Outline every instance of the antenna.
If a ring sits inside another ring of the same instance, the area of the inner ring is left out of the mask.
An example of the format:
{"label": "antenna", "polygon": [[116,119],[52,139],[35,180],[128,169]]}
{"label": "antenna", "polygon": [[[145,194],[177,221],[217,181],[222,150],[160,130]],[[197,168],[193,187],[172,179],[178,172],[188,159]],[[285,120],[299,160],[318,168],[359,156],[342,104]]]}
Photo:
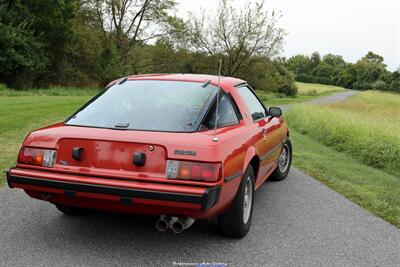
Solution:
{"label": "antenna", "polygon": [[219,141],[217,137],[216,136],[216,131],[218,123],[218,119],[219,105],[219,96],[221,88],[220,87],[221,72],[222,64],[222,59],[220,59],[219,65],[218,82],[218,87],[216,103],[215,121],[214,131],[212,139],[214,142],[218,142]]}

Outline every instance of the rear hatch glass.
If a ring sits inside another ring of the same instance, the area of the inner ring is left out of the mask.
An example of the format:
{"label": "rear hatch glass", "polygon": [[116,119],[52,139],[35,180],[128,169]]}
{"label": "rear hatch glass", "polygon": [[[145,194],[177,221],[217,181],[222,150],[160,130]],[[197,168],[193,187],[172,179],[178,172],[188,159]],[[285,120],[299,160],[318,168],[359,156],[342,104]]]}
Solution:
{"label": "rear hatch glass", "polygon": [[201,83],[193,82],[171,81],[143,80],[137,80],[135,81],[127,81],[122,84],[117,84],[104,91],[90,101],[66,121],[66,125],[135,130],[179,132],[192,132],[197,130],[211,103],[217,93],[218,88],[210,84],[204,88]]}

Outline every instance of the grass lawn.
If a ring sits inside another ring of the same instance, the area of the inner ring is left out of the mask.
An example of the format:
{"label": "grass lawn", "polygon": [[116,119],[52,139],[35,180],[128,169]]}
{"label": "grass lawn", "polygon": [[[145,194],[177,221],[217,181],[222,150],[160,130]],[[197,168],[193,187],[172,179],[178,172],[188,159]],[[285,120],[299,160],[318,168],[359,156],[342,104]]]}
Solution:
{"label": "grass lawn", "polygon": [[400,178],[377,169],[362,164],[353,157],[337,151],[328,147],[308,136],[302,134],[291,128],[291,138],[294,149],[294,165],[306,172],[344,196],[387,221],[400,228]]}
{"label": "grass lawn", "polygon": [[298,88],[298,94],[301,96],[309,96],[320,95],[324,95],[336,92],[344,91],[346,89],[345,88],[337,86],[318,84],[296,82],[296,84]]}
{"label": "grass lawn", "polygon": [[[14,165],[20,147],[27,133],[40,127],[48,125],[52,123],[62,121],[88,100],[91,97],[87,95],[85,96],[22,96],[14,97],[0,96],[0,151],[2,151],[0,158],[0,168],[1,172]],[[5,183],[5,178],[3,174],[0,175],[0,185]]]}
{"label": "grass lawn", "polygon": [[308,101],[317,97],[323,96],[338,92],[346,90],[342,87],[318,84],[309,84],[300,82],[296,82],[296,86],[298,87],[298,95],[295,97],[283,97],[275,95],[276,94],[261,91],[257,91],[257,94],[264,103],[268,106],[293,104],[296,103],[300,103]]}

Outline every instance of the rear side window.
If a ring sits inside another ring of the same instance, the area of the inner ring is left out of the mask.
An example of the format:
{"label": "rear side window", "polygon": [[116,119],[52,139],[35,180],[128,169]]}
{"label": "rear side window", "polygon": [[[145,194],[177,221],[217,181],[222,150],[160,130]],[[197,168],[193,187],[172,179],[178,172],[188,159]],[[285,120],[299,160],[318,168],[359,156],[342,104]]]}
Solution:
{"label": "rear side window", "polygon": [[264,108],[260,101],[258,99],[250,89],[246,86],[244,86],[237,88],[237,89],[246,104],[253,119],[253,120],[257,120],[266,116],[266,113]]}
{"label": "rear side window", "polygon": [[101,95],[85,106],[71,117],[66,123],[68,125],[87,126],[92,127],[124,129],[156,131],[189,132],[197,130],[208,109],[216,95],[218,89],[214,86],[210,85],[203,89],[202,83],[174,81],[159,81],[141,80],[139,81],[128,81],[120,85],[115,85],[108,89]]}
{"label": "rear side window", "polygon": [[[225,126],[235,125],[239,123],[239,119],[238,118],[234,107],[227,95],[223,94],[220,99],[218,110],[218,127],[216,128],[227,127]],[[204,121],[202,127],[203,130],[209,129],[213,129],[215,127],[215,123],[216,117],[215,119],[216,109],[216,104],[214,103],[212,107],[212,108],[207,116]]]}

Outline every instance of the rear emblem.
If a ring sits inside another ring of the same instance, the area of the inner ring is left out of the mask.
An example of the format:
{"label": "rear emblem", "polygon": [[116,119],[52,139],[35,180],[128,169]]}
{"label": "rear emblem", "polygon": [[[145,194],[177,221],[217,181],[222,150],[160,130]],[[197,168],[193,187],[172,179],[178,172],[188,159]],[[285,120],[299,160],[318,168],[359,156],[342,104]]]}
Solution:
{"label": "rear emblem", "polygon": [[196,156],[197,152],[196,154],[196,151],[182,150],[175,150],[174,153],[176,155],[181,155],[192,156]]}

